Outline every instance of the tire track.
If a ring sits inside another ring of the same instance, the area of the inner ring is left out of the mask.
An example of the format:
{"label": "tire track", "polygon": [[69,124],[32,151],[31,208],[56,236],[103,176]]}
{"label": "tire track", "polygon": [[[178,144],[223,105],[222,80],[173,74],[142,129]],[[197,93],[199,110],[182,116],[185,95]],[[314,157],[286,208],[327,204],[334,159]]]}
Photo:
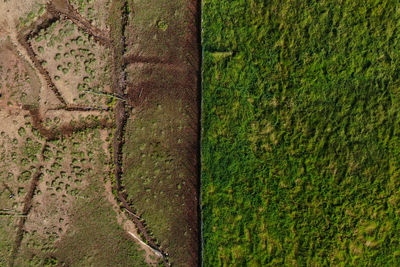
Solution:
{"label": "tire track", "polygon": [[[32,202],[38,183],[42,173],[40,170],[44,165],[38,164],[36,167],[36,171],[33,175],[30,185],[29,190],[26,195],[24,199],[24,205],[22,215],[19,220],[17,228],[17,232],[15,241],[14,246],[12,250],[10,264],[11,267],[14,266],[14,263],[22,242],[24,234],[25,228],[24,230],[26,220],[30,210],[32,206]],[[47,142],[42,143],[42,148],[40,154],[40,161],[43,162],[44,149],[45,149]]]}
{"label": "tire track", "polygon": [[50,108],[46,110],[51,111],[60,110],[73,111],[77,111],[81,112],[90,111],[110,111],[110,108],[108,107],[91,106],[87,106],[71,104],[68,104],[65,106],[58,107],[54,108]]}
{"label": "tire track", "polygon": [[32,118],[32,123],[33,127],[39,131],[39,133],[49,141],[51,140],[55,140],[62,137],[71,135],[74,133],[88,129],[93,129],[100,128],[109,129],[114,127],[114,123],[109,121],[105,118],[101,119],[97,121],[87,122],[78,122],[73,125],[69,124],[70,125],[63,125],[57,128],[47,128],[44,126],[44,122],[39,110],[37,109],[29,109],[30,114]]}

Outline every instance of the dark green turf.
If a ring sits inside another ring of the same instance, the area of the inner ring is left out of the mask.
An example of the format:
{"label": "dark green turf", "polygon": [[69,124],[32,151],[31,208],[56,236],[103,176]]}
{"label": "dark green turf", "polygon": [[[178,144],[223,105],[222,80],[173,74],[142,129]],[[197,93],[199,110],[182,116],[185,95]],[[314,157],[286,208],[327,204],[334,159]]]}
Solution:
{"label": "dark green turf", "polygon": [[204,266],[396,266],[400,265],[400,222],[399,218],[400,182],[400,127],[400,5],[398,1],[321,1],[203,0],[203,26],[204,72],[203,87],[202,194],[204,233]]}

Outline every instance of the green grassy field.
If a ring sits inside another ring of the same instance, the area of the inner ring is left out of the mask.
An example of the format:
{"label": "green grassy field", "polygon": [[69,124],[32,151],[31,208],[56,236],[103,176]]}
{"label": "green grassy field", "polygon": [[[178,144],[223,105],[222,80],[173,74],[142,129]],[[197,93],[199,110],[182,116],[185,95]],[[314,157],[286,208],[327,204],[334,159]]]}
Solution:
{"label": "green grassy field", "polygon": [[203,0],[203,42],[204,58],[203,67],[202,200],[204,231],[204,266],[396,266],[400,264],[399,169],[400,75],[400,30],[400,3],[396,1],[315,1]]}

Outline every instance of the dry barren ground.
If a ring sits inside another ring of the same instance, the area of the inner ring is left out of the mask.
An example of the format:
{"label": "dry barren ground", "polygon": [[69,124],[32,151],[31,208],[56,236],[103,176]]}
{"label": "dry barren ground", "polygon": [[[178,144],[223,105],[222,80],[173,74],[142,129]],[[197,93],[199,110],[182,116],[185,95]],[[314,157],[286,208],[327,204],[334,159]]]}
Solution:
{"label": "dry barren ground", "polygon": [[[197,169],[198,113],[198,56],[196,28],[190,21],[197,8],[186,1],[178,1],[171,5],[159,2],[145,4],[139,1],[83,0],[25,1],[7,0],[0,3],[0,140],[0,266],[124,266],[163,265],[193,266],[198,263]],[[160,181],[157,185],[152,182],[149,190],[144,183],[142,171],[147,168],[147,174]],[[159,168],[159,158],[152,156],[160,146],[167,156]],[[145,162],[138,161],[138,154],[148,156]],[[167,13],[161,17],[163,8]]]}

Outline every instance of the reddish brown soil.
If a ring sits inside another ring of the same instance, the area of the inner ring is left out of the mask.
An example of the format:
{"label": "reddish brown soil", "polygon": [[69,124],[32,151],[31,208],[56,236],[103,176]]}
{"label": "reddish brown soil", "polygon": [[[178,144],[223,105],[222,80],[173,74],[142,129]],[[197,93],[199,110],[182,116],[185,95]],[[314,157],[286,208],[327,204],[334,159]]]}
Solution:
{"label": "reddish brown soil", "polygon": [[52,129],[46,128],[43,124],[43,119],[38,109],[30,109],[29,111],[32,117],[33,127],[39,131],[42,136],[49,140],[54,140],[63,136],[68,136],[74,133],[74,132],[78,132],[86,129],[103,128],[112,128],[114,125],[114,123],[109,121],[105,118],[103,118],[98,121],[93,121],[89,123],[75,123],[74,125],[68,124],[64,124],[59,127]]}

